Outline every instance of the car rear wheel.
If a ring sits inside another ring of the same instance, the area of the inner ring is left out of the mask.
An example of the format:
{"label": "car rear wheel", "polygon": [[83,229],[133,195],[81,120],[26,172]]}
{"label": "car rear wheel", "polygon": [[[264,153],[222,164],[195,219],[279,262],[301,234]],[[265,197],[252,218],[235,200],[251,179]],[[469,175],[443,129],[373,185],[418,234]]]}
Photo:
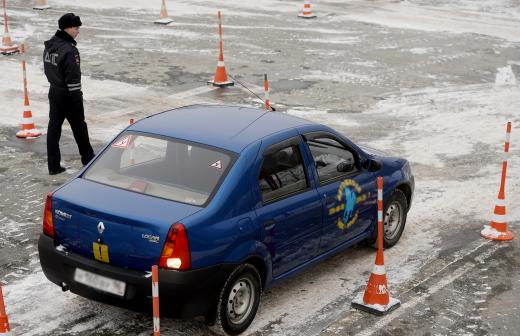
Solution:
{"label": "car rear wheel", "polygon": [[256,314],[259,305],[261,292],[261,279],[259,274],[255,267],[249,264],[243,264],[234,269],[226,281],[220,293],[217,305],[214,323],[210,323],[212,330],[217,333],[223,335],[227,334],[232,335],[236,335],[245,331],[252,322]]}
{"label": "car rear wheel", "polygon": [[[405,227],[408,209],[408,203],[405,194],[400,190],[394,190],[394,191],[390,198],[385,202],[383,212],[384,216],[383,223],[383,245],[385,248],[389,248],[395,245],[399,240]],[[377,247],[377,225],[373,236],[368,239],[367,242]]]}

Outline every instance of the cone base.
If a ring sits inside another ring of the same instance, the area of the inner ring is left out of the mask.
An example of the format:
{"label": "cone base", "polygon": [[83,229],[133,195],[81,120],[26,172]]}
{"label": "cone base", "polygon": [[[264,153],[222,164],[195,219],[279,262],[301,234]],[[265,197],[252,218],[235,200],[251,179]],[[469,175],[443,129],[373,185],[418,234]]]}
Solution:
{"label": "cone base", "polygon": [[302,13],[298,15],[298,17],[308,19],[316,18],[317,16],[313,14],[308,15],[304,14],[303,15]]}
{"label": "cone base", "polygon": [[166,18],[162,19],[159,19],[154,21],[155,24],[159,24],[166,25],[170,23],[174,22],[174,20],[170,18]]}
{"label": "cone base", "polygon": [[513,240],[514,238],[514,233],[508,230],[504,232],[498,231],[492,227],[488,225],[485,225],[483,230],[480,232],[481,236],[485,238],[490,240],[505,241]]}
{"label": "cone base", "polygon": [[221,82],[209,81],[207,83],[212,85],[216,87],[224,88],[225,87],[234,86],[234,82],[230,81]]}
{"label": "cone base", "polygon": [[18,45],[14,44],[16,45],[8,46],[2,45],[0,48],[0,53],[4,55],[9,55],[14,54],[20,52]]}
{"label": "cone base", "polygon": [[400,300],[390,297],[390,301],[387,305],[371,304],[365,304],[363,300],[363,293],[362,293],[352,301],[352,307],[361,310],[375,315],[382,316],[394,310],[400,306]]}
{"label": "cone base", "polygon": [[16,137],[18,138],[29,139],[34,139],[39,137],[43,134],[38,130],[36,129],[32,129],[30,130],[21,130],[16,133]]}
{"label": "cone base", "polygon": [[33,9],[36,10],[43,10],[51,8],[49,5],[45,5],[43,6],[34,6]]}

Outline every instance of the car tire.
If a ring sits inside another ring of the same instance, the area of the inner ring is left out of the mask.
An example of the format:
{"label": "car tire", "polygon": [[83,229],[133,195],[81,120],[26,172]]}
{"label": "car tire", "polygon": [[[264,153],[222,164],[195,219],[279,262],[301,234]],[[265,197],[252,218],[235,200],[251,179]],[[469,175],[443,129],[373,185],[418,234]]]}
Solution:
{"label": "car tire", "polygon": [[261,278],[256,268],[250,264],[243,264],[236,267],[230,274],[222,288],[215,309],[214,318],[210,321],[206,320],[213,332],[220,335],[237,335],[245,331],[253,321],[259,306],[261,291]]}
{"label": "car tire", "polygon": [[[405,227],[408,209],[408,203],[405,194],[400,190],[396,189],[384,204],[383,215],[384,213],[383,230],[384,233],[383,238],[383,244],[384,248],[389,248],[395,245],[399,240]],[[372,236],[367,239],[367,243],[377,248],[377,222],[376,227]]]}

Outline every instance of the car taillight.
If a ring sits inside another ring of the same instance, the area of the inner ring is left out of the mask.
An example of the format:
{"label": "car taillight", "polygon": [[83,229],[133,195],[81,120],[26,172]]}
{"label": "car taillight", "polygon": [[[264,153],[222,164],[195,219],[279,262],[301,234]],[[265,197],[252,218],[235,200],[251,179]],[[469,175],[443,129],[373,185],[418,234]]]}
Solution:
{"label": "car taillight", "polygon": [[159,266],[165,268],[179,270],[189,270],[191,267],[191,259],[188,239],[185,227],[182,224],[179,223],[172,225],[169,231],[160,257]]}
{"label": "car taillight", "polygon": [[52,238],[54,238],[55,234],[53,222],[52,207],[52,193],[49,193],[47,196],[44,210],[43,219],[43,233],[48,236]]}

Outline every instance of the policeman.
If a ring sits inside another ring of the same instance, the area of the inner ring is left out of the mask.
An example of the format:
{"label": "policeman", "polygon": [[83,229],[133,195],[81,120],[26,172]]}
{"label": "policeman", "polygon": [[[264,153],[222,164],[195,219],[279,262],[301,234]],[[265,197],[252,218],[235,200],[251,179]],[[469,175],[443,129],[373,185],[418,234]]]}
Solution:
{"label": "policeman", "polygon": [[61,156],[59,145],[63,123],[66,118],[70,125],[81,156],[81,160],[84,166],[95,156],[89,140],[88,130],[84,115],[83,98],[81,83],[80,58],[75,39],[79,33],[79,28],[82,24],[80,17],[68,12],[58,20],[59,29],[51,39],[45,42],[44,59],[44,72],[50,84],[48,97],[50,106],[47,140],[48,168],[50,176],[64,172],[66,169],[60,165]]}

